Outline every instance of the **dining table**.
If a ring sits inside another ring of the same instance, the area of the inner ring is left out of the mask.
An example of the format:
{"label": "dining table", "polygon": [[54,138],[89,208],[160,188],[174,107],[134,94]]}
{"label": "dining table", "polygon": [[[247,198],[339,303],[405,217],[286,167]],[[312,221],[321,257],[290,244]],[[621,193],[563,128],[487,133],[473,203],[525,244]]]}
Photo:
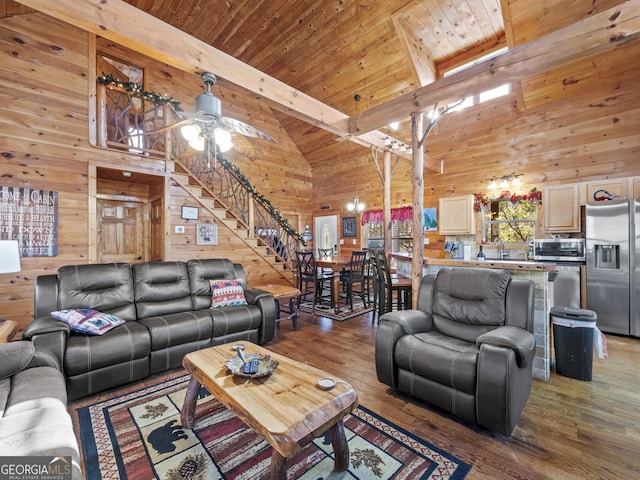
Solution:
{"label": "dining table", "polygon": [[341,283],[340,282],[340,273],[350,262],[351,258],[351,254],[339,254],[328,257],[319,257],[315,259],[316,266],[322,268],[330,269],[334,272],[333,279],[333,298],[334,310],[336,314],[339,313],[339,299]]}

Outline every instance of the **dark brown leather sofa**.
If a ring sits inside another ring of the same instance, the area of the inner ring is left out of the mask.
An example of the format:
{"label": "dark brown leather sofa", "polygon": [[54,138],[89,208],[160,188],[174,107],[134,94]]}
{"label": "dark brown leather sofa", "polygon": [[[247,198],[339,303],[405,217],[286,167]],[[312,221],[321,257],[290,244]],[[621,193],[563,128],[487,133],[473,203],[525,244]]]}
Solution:
{"label": "dark brown leather sofa", "polygon": [[532,381],[532,365],[535,352],[535,339],[533,335],[534,286],[532,281],[512,279],[509,271],[489,269],[460,267],[440,269],[436,275],[425,275],[420,287],[416,310],[394,311],[381,316],[376,337],[375,360],[378,379],[383,383],[443,409],[461,418],[478,424],[496,433],[510,435],[517,423],[529,397]]}
{"label": "dark brown leather sofa", "polygon": [[[56,274],[37,277],[35,285],[34,320],[27,326],[23,338],[48,348],[56,355],[66,378],[69,401],[145,378],[153,374],[180,367],[185,353],[219,344],[241,341],[263,344],[273,339],[276,322],[275,302],[271,295],[261,290],[244,288],[247,305],[210,309],[212,302],[209,280],[222,279],[241,279],[246,286],[246,279],[243,267],[225,258],[168,262],[148,262],[131,265],[118,263],[77,265],[61,267]],[[75,333],[68,325],[53,318],[49,313],[59,309],[89,308],[115,315],[127,322],[97,336]]]}

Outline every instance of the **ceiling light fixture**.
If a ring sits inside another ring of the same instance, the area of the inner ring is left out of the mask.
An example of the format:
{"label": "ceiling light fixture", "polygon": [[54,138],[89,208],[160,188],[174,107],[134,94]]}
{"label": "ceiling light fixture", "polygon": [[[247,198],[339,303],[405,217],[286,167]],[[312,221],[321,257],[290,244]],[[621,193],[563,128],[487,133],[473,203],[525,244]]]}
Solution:
{"label": "ceiling light fixture", "polygon": [[[359,213],[363,211],[365,207],[365,205],[359,201],[358,190],[358,144],[359,143],[355,142],[355,179],[356,191],[353,202],[347,203],[347,211],[354,213]],[[358,103],[362,97],[357,93],[354,97],[356,104],[356,117],[358,112]]]}
{"label": "ceiling light fixture", "polygon": [[394,131],[397,131],[399,127],[399,123],[398,121],[394,121],[389,123],[389,128]]}
{"label": "ceiling light fixture", "polygon": [[233,146],[233,141],[231,133],[224,129],[220,128],[213,129],[213,135],[210,134],[210,129],[194,124],[181,126],[180,130],[183,137],[195,151],[204,151],[205,147],[205,137],[210,138],[212,137],[217,145],[219,151],[223,153],[229,151]]}
{"label": "ceiling light fixture", "polygon": [[517,187],[523,184],[520,179],[522,174],[511,173],[511,174],[499,177],[492,177],[486,180],[488,183],[487,187],[489,190],[493,190],[499,187],[500,188],[505,189],[510,186]]}

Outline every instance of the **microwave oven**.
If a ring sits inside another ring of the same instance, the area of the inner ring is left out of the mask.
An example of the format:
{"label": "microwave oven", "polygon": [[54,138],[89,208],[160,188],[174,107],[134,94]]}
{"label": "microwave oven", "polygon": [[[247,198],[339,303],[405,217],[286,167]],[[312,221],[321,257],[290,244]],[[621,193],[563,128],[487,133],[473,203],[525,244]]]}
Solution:
{"label": "microwave oven", "polygon": [[534,260],[539,261],[572,262],[585,262],[585,238],[558,238],[556,239],[534,239]]}

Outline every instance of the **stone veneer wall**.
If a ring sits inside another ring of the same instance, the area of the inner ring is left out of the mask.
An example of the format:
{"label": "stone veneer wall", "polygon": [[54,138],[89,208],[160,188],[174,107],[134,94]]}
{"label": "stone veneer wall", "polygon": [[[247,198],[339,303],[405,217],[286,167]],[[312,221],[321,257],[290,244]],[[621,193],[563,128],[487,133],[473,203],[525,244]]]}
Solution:
{"label": "stone veneer wall", "polygon": [[[549,313],[551,308],[549,286],[549,273],[545,271],[509,270],[513,278],[520,279],[528,279],[534,281],[535,287],[534,324],[534,335],[536,339],[536,353],[533,364],[533,378],[545,381],[550,381],[551,359],[550,330],[550,324]],[[403,275],[410,276],[411,270],[411,263],[397,259],[397,272]],[[434,274],[440,269],[446,267],[437,265],[425,265],[423,268],[423,275],[428,274]]]}

